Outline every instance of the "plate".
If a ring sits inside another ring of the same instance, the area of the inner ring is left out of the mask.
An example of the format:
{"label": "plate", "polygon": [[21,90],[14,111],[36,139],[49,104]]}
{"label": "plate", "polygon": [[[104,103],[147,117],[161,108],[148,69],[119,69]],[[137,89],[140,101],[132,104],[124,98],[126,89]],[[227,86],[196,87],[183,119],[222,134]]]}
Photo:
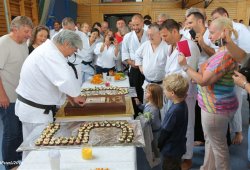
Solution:
{"label": "plate", "polygon": [[120,77],[122,78],[118,80],[114,80],[115,82],[118,81],[122,81],[128,78],[124,77]]}
{"label": "plate", "polygon": [[91,84],[98,85],[103,85],[104,83],[104,81],[101,81],[103,82],[96,84],[98,83],[93,83],[90,81]]}

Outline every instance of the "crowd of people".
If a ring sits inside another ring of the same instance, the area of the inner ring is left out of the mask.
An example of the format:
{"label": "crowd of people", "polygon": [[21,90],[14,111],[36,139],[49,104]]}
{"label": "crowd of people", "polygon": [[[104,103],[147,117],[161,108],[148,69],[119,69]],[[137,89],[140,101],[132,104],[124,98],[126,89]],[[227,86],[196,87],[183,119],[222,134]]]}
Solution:
{"label": "crowd of people", "polygon": [[[148,113],[152,115],[149,120],[152,126],[153,140],[152,145],[155,158],[162,160],[152,166],[160,165],[163,170],[187,170],[192,167],[192,163],[195,134],[195,126],[201,124],[202,137],[205,141],[205,151],[204,160],[201,170],[230,170],[229,144],[227,138],[234,144],[239,144],[243,141],[241,112],[242,102],[242,89],[246,89],[249,94],[250,85],[245,76],[238,72],[240,67],[248,63],[250,48],[248,41],[250,37],[250,31],[243,24],[232,21],[224,7],[217,7],[211,14],[211,19],[208,23],[205,11],[197,8],[191,8],[186,11],[184,23],[180,23],[171,18],[166,14],[160,14],[154,22],[149,15],[134,14],[129,22],[120,17],[116,22],[116,32],[111,31],[108,21],[96,22],[91,26],[86,22],[77,25],[73,19],[69,17],[64,18],[61,23],[56,21],[52,30],[42,25],[34,27],[29,17],[19,16],[12,20],[10,33],[0,37],[0,99],[0,115],[4,126],[2,151],[4,162],[16,162],[26,157],[28,152],[19,153],[15,151],[32,130],[39,125],[48,123],[53,121],[57,107],[63,104],[66,99],[73,104],[84,105],[85,98],[80,95],[82,84],[90,79],[94,74],[108,73],[112,71],[128,73],[130,86],[135,88],[138,97],[132,99],[136,117],[139,112]],[[181,41],[186,41],[191,55],[186,57],[177,45]],[[16,169],[18,164],[5,164],[6,169]],[[231,140],[230,133],[236,133]]]}

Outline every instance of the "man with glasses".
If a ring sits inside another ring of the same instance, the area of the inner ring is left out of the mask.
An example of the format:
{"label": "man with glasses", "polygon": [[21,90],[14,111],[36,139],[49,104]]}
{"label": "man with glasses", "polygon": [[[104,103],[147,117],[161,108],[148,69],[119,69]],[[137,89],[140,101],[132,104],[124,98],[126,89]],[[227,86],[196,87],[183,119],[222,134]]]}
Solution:
{"label": "man with glasses", "polygon": [[[19,118],[22,123],[23,135],[24,140],[30,133],[34,129],[40,125],[50,123],[48,122],[53,122],[53,118],[56,111],[56,106],[63,105],[66,99],[67,98],[70,103],[83,106],[85,99],[80,96],[81,88],[72,70],[68,64],[66,58],[78,50],[82,48],[82,42],[79,36],[72,31],[67,30],[63,30],[54,37],[53,41],[48,40],[37,48],[25,61],[21,71],[19,84],[16,90],[18,96],[16,102],[15,113]],[[25,152],[23,157],[27,156]]]}

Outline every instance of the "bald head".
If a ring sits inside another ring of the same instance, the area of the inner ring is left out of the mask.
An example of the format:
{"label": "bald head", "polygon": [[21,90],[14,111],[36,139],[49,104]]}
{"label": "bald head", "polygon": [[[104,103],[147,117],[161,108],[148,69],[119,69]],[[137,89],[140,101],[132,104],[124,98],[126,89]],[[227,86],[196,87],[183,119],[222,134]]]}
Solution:
{"label": "bald head", "polygon": [[143,30],[144,24],[144,20],[142,15],[141,14],[137,14],[133,16],[132,19],[133,30],[137,33],[141,32]]}

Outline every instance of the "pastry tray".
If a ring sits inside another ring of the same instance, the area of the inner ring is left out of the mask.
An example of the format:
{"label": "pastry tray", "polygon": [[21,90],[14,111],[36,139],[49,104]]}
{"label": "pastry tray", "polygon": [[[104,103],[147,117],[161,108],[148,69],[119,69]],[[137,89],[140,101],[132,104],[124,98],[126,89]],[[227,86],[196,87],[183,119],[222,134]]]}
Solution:
{"label": "pastry tray", "polygon": [[[74,122],[61,122],[59,130],[56,131],[53,136],[54,138],[71,137],[77,137],[78,133],[78,129],[85,124],[105,123],[105,124],[109,123],[110,127],[105,126],[103,127],[93,127],[89,132],[89,139],[87,143],[92,145],[93,146],[129,146],[144,147],[145,143],[141,125],[139,120],[114,120],[110,121],[96,121]],[[34,150],[52,149],[56,148],[60,149],[65,148],[80,148],[86,144],[81,142],[81,144],[77,145],[76,144],[70,145],[71,144],[63,145],[64,144],[56,145],[43,145],[43,144],[39,146],[35,145],[35,143],[42,133],[45,128],[48,127],[48,123],[43,125],[37,126],[23,142],[17,150],[17,151]],[[112,123],[116,123],[118,122],[124,122],[128,124],[128,125],[133,131],[134,136],[131,142],[124,142],[118,141],[122,134],[122,129],[119,127],[115,127],[111,126]]]}

